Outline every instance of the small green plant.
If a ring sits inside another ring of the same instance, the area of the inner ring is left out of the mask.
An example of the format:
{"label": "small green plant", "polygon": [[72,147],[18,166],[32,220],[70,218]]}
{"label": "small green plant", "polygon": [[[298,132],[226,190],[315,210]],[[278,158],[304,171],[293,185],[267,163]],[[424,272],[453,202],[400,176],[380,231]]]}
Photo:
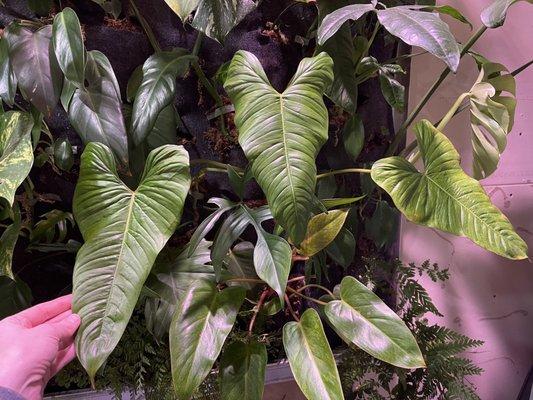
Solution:
{"label": "small green plant", "polygon": [[468,376],[481,374],[483,370],[475,365],[468,359],[460,355],[465,352],[483,345],[482,341],[471,339],[448,328],[436,324],[430,325],[426,318],[428,314],[442,317],[424,287],[417,280],[425,274],[435,283],[445,282],[450,278],[448,270],[440,270],[436,264],[431,264],[427,261],[419,266],[412,264],[407,266],[398,261],[390,263],[369,259],[362,281],[385,295],[397,295],[397,312],[414,334],[427,363],[427,368],[408,371],[400,370],[369,356],[359,349],[349,348],[342,353],[339,369],[346,400],[362,399],[385,400],[394,399],[417,400],[436,398],[446,400],[456,399],[469,400],[479,400],[474,387],[468,380]]}

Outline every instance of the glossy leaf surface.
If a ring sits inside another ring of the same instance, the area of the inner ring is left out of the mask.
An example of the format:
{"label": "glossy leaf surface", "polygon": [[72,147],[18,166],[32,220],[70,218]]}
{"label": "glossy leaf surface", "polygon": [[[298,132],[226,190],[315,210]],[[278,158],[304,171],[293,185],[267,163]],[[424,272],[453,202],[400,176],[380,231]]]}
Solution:
{"label": "glossy leaf surface", "polygon": [[319,315],[316,310],[309,308],[303,314],[299,322],[288,322],[283,328],[283,344],[294,376],[297,383],[308,400],[337,400],[344,399],[342,388],[334,357],[324,331]]}
{"label": "glossy leaf surface", "polygon": [[303,240],[312,209],[317,200],[314,194],[316,182],[316,171],[315,158],[328,136],[328,114],[322,98],[325,89],[333,80],[332,59],[325,53],[302,60],[296,73],[285,90],[280,94],[271,85],[258,59],[251,52],[239,51],[235,55],[229,68],[225,88],[234,103],[236,111],[235,122],[239,132],[239,142],[251,164],[252,173],[265,193],[274,218],[289,234],[292,241],[297,245]]}
{"label": "glossy leaf surface", "polygon": [[267,358],[267,350],[263,343],[254,342],[246,343],[238,341],[228,345],[222,356],[220,368],[220,389],[222,398],[226,400],[261,400],[263,395]]}
{"label": "glossy leaf surface", "polygon": [[134,192],[119,179],[113,154],[109,148],[99,143],[89,143],[82,156],[79,180],[75,192],[73,205],[74,215],[85,241],[77,255],[73,281],[73,310],[81,316],[82,322],[76,337],[77,354],[82,364],[92,378],[118,343],[130,318],[144,283],[158,254],[174,231],[180,220],[184,202],[190,183],[187,152],[181,146],[165,146],[151,152],[146,162],[146,167],[138,187]]}
{"label": "glossy leaf surface", "polygon": [[[484,25],[490,28],[496,28],[503,25],[505,21],[509,7],[521,0],[494,0],[492,4],[481,12],[481,19]],[[525,0],[529,2],[533,4],[533,0]]]}
{"label": "glossy leaf surface", "polygon": [[342,27],[344,23],[350,20],[357,20],[367,13],[375,9],[373,4],[353,4],[341,8],[327,15],[323,20],[318,29],[317,36],[318,34],[318,42],[321,46],[328,40]]}
{"label": "glossy leaf surface", "polygon": [[223,345],[234,324],[237,315],[245,296],[245,289],[240,287],[229,287],[220,292],[214,283],[199,280],[189,287],[178,303],[170,328],[170,345],[172,372],[175,392],[179,399],[189,399],[201,383],[209,373],[220,353]]}
{"label": "glossy leaf surface", "polygon": [[83,42],[80,23],[76,14],[72,9],[67,7],[57,14],[54,18],[53,26],[52,43],[58,63],[66,78],[80,88],[84,86],[86,54]]}
{"label": "glossy leaf surface", "polygon": [[172,101],[174,97],[176,89],[176,81],[177,77],[186,73],[189,67],[189,63],[194,57],[188,55],[185,49],[177,49],[172,51],[156,53],[147,59],[142,68],[143,77],[139,87],[136,91],[132,114],[131,127],[131,134],[134,141],[137,145],[142,142],[152,130],[158,117],[164,108],[168,106]]}
{"label": "glossy leaf surface", "polygon": [[13,223],[7,226],[0,237],[0,276],[6,276],[14,280],[15,278],[12,269],[12,264],[14,251],[16,243],[17,243],[21,228],[21,218],[19,209],[16,206],[13,211],[14,215],[14,219]]}
{"label": "glossy leaf surface", "polygon": [[14,105],[14,98],[16,91],[17,86],[17,82],[15,74],[12,68],[9,56],[9,52],[8,43],[6,39],[2,37],[0,40],[0,99],[10,106]]}
{"label": "glossy leaf surface", "polygon": [[11,111],[0,115],[0,197],[8,201],[9,205],[13,205],[15,193],[17,189],[28,175],[31,169],[34,160],[31,139],[31,132],[33,125],[33,119],[29,114]]}
{"label": "glossy leaf surface", "polygon": [[204,33],[211,38],[223,43],[225,37],[245,16],[256,8],[259,2],[255,0],[165,0],[171,9],[185,22],[193,11],[196,10],[193,18],[191,24],[194,28]]}
{"label": "glossy leaf surface", "polygon": [[480,246],[499,255],[512,259],[527,259],[527,245],[514,230],[508,219],[493,205],[479,182],[467,175],[460,167],[460,156],[448,139],[433,127],[429,121],[423,120],[415,126],[416,137],[426,170],[422,172],[402,157],[391,157],[380,160],[373,165],[371,176],[376,183],[390,194],[396,206],[410,221],[457,235],[467,237]]}
{"label": "glossy leaf surface", "polygon": [[403,368],[414,368],[425,367],[425,362],[414,337],[400,317],[396,314],[373,292],[353,277],[347,276],[342,280],[340,288],[340,300],[329,301],[324,310],[328,320],[341,337],[349,344],[354,344],[374,357],[393,365]]}
{"label": "glossy leaf surface", "polygon": [[309,222],[305,239],[301,242],[300,249],[301,254],[310,257],[314,255],[326,247],[336,238],[343,226],[348,214],[348,210],[334,210],[319,214],[313,217]]}
{"label": "glossy leaf surface", "polygon": [[116,78],[106,57],[101,52],[91,51],[88,55],[88,59],[86,71],[86,77],[90,86],[76,89],[70,102],[69,109],[69,121],[85,143],[96,142],[102,143],[113,150],[121,164],[127,165],[128,155],[127,134],[122,109],[122,103]]}
{"label": "glossy leaf surface", "polygon": [[441,20],[438,14],[430,12],[420,11],[407,6],[398,6],[377,11],[378,19],[385,29],[408,44],[422,48],[444,61],[452,71],[456,71],[459,64],[460,56],[460,50],[456,40],[450,30],[447,24]]}
{"label": "glossy leaf surface", "polygon": [[[316,53],[324,51],[331,56],[334,62],[333,70],[334,74],[334,79],[331,85],[327,90],[327,94],[334,102],[345,110],[350,113],[354,113],[357,107],[357,100],[358,94],[357,83],[355,76],[357,58],[353,43],[349,22],[345,22],[334,35],[327,40],[322,46],[317,46]],[[334,11],[349,4],[349,0],[325,0],[317,2],[319,13],[319,23],[329,14]]]}
{"label": "glossy leaf surface", "polygon": [[50,115],[57,104],[60,96],[62,84],[62,75],[53,51],[51,42],[52,32],[52,25],[47,25],[34,32],[27,28],[12,22],[6,30],[6,37],[8,41],[11,65],[17,78],[19,87],[25,98],[29,101],[41,112],[46,115]]}

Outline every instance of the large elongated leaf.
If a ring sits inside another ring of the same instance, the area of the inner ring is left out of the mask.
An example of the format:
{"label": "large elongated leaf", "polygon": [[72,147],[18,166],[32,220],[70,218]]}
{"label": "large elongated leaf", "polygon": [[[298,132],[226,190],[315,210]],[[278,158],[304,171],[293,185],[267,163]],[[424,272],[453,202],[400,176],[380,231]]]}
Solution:
{"label": "large elongated leaf", "polygon": [[17,189],[30,172],[34,160],[31,139],[31,132],[33,125],[33,118],[28,114],[20,112],[8,112],[0,116],[0,198],[5,198],[10,205],[13,205],[15,193]]}
{"label": "large elongated leaf", "polygon": [[132,128],[131,132],[135,145],[141,143],[152,130],[161,111],[172,102],[176,89],[176,78],[180,75],[185,74],[189,67],[189,63],[194,57],[187,54],[186,50],[182,49],[177,49],[172,51],[156,53],[147,59],[142,68],[143,74],[142,81],[136,92],[132,115]]}
{"label": "large elongated leaf", "polygon": [[256,8],[261,0],[164,0],[169,6],[181,19],[184,23],[188,18],[190,13],[196,9],[194,17],[191,23],[194,28],[204,33],[208,36],[222,43],[225,37],[245,16]]}
{"label": "large elongated leaf", "polygon": [[200,279],[190,287],[180,300],[176,309],[170,328],[170,344],[172,375],[176,394],[179,399],[189,399],[197,388],[209,373],[222,348],[225,341],[232,328],[246,293],[245,289],[240,287],[229,287],[219,292],[215,284]]}
{"label": "large elongated leaf", "polygon": [[375,9],[373,4],[353,4],[340,8],[324,17],[320,25],[317,33],[318,37],[318,42],[321,46],[328,41],[348,20],[357,20],[367,13]]}
{"label": "large elongated leaf", "polygon": [[12,224],[6,227],[6,228],[0,237],[0,276],[6,276],[14,280],[16,280],[12,270],[12,263],[15,246],[18,240],[21,228],[21,217],[19,208],[17,206],[13,211],[14,215],[14,219]]}
{"label": "large elongated leaf", "polygon": [[66,78],[80,88],[84,86],[86,58],[85,48],[83,42],[80,23],[76,14],[72,9],[68,7],[54,17],[53,28],[52,43],[58,63]]}
{"label": "large elongated leaf", "polygon": [[5,38],[0,38],[0,99],[10,106],[14,105],[14,97],[16,92],[17,86],[17,82],[15,74],[12,68],[9,56],[9,52],[8,43]]}
{"label": "large elongated leaf", "polygon": [[344,399],[340,380],[335,361],[318,313],[313,309],[307,309],[303,314],[299,322],[288,322],[283,329],[283,344],[293,373],[297,383],[308,400],[339,400]]}
{"label": "large elongated leaf", "polygon": [[[330,55],[334,62],[334,79],[326,94],[338,105],[350,113],[354,113],[357,107],[358,90],[355,75],[357,58],[353,43],[349,22],[345,22],[334,35],[321,46],[317,46],[316,53],[324,51]],[[336,10],[349,4],[349,0],[326,0],[317,2],[320,23],[327,15]]]}
{"label": "large elongated leaf", "polygon": [[500,155],[505,150],[507,143],[507,136],[513,126],[516,103],[515,95],[516,87],[514,78],[503,65],[489,62],[482,63],[480,74],[469,95],[470,101],[471,125],[472,130],[473,166],[474,178],[479,180],[487,177],[495,171],[499,162]]}
{"label": "large elongated leaf", "polygon": [[325,314],[332,325],[342,338],[348,343],[352,343],[377,358],[390,364],[404,368],[414,368],[425,367],[425,362],[414,337],[400,317],[396,314],[374,293],[353,277],[347,276],[342,280],[340,288],[340,299],[329,302],[325,307]]}
{"label": "large elongated leaf", "polygon": [[409,6],[398,6],[376,11],[381,24],[392,34],[398,37],[406,43],[411,45],[420,47],[443,60],[449,67],[452,71],[456,72],[460,59],[460,50],[456,40],[450,30],[448,25],[442,21],[437,13],[422,11],[410,8]]}
{"label": "large elongated leaf", "polygon": [[441,133],[434,128],[429,121],[423,120],[415,126],[416,137],[426,170],[420,173],[412,163],[400,157],[391,157],[380,160],[373,165],[371,176],[376,183],[390,194],[397,208],[411,221],[457,235],[467,237],[480,246],[499,255],[512,259],[527,259],[527,245],[516,233],[507,218],[491,202],[484,190],[478,182],[464,173],[460,166],[460,157],[450,141]]}
{"label": "large elongated leaf", "polygon": [[73,282],[73,310],[81,316],[82,321],[76,340],[78,357],[92,379],[98,370],[117,344],[125,329],[146,279],[158,254],[178,225],[190,183],[187,152],[180,146],[165,146],[151,152],[148,157],[144,173],[136,190],[131,190],[118,177],[114,158],[110,149],[101,143],[88,143],[82,156],[80,175],[73,202],[74,215],[86,242],[77,254]]}
{"label": "large elongated leaf", "polygon": [[88,87],[77,88],[72,97],[69,108],[69,118],[72,125],[85,143],[94,142],[102,143],[111,148],[121,164],[127,165],[128,155],[127,135],[122,110],[122,104],[116,79],[108,60],[101,52],[91,51],[88,55],[88,60],[85,75],[89,83]]}
{"label": "large elongated leaf", "polygon": [[52,25],[47,25],[34,32],[27,28],[12,22],[6,30],[6,37],[8,41],[11,65],[17,78],[19,87],[25,98],[29,101],[41,112],[49,116],[59,101],[62,84],[62,75],[53,51],[51,42],[52,32]]}
{"label": "large elongated leaf", "polygon": [[239,51],[234,57],[229,68],[225,87],[235,106],[235,122],[239,130],[239,142],[251,164],[252,173],[265,193],[274,218],[288,232],[291,239],[297,245],[303,240],[312,209],[316,200],[314,193],[316,182],[316,171],[315,158],[328,136],[328,114],[322,96],[326,87],[331,83],[333,78],[331,58],[325,53],[302,60],[296,73],[285,90],[280,94],[270,84],[262,67],[257,58],[249,52]]}
{"label": "large elongated leaf", "polygon": [[220,389],[222,398],[226,400],[261,400],[263,395],[264,384],[267,359],[267,352],[264,344],[255,342],[245,343],[238,341],[228,345],[222,356],[220,370]]}
{"label": "large elongated leaf", "polygon": [[[494,0],[492,4],[481,12],[481,19],[484,25],[490,28],[496,28],[503,25],[505,21],[509,7],[521,0]],[[525,0],[529,2],[533,4],[533,0]]]}

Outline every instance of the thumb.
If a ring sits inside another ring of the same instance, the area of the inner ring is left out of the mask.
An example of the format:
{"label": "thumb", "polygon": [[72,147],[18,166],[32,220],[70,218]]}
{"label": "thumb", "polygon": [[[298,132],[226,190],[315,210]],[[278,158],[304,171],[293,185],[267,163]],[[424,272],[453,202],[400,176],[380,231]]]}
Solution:
{"label": "thumb", "polygon": [[49,333],[53,336],[59,339],[60,343],[59,348],[63,349],[67,347],[72,343],[74,334],[75,334],[81,322],[80,316],[76,314],[72,314],[67,317],[59,321],[55,322],[49,323],[46,328]]}

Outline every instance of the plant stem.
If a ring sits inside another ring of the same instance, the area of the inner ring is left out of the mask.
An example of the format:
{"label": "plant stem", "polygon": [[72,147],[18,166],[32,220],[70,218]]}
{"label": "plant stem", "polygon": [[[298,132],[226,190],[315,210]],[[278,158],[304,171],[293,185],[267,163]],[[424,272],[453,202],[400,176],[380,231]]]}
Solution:
{"label": "plant stem", "polygon": [[510,73],[514,77],[522,72],[530,66],[533,65],[533,60],[532,60],[528,62]]}
{"label": "plant stem", "polygon": [[458,99],[455,102],[450,109],[446,114],[440,121],[436,127],[437,130],[442,131],[445,127],[456,114],[457,112],[464,100],[470,96],[470,92],[468,92],[460,95]]}
{"label": "plant stem", "polygon": [[327,303],[311,297],[305,295],[294,289],[290,287],[287,287],[287,290],[291,292],[293,294],[301,297],[305,299],[316,303],[317,304],[324,305],[328,304]]}
{"label": "plant stem", "polygon": [[315,284],[306,284],[306,285],[296,290],[300,293],[304,290],[311,287],[317,288],[322,290],[329,294],[330,296],[335,297],[335,295],[330,290],[325,287],[321,285]]}
{"label": "plant stem", "polygon": [[192,51],[192,55],[197,56],[198,56],[200,50],[204,39],[205,35],[203,32],[199,31]]}
{"label": "plant stem", "polygon": [[151,28],[146,20],[142,15],[135,4],[134,0],[130,0],[130,3],[133,9],[135,16],[140,23],[149,41],[155,52],[161,52],[162,50]]}
{"label": "plant stem", "polygon": [[376,21],[376,23],[372,34],[368,42],[366,49],[364,53],[364,56],[367,56],[374,41],[381,27],[381,25],[379,21]]}
{"label": "plant stem", "polygon": [[[407,130],[429,100],[433,95],[449,74],[451,71],[447,66],[443,71],[439,77],[428,90],[419,103],[408,116],[397,132],[386,153],[387,157],[395,154],[400,144],[404,141],[407,134]],[[463,47],[460,56],[463,57],[468,51],[483,34],[488,28],[484,26],[479,28]]]}
{"label": "plant stem", "polygon": [[230,278],[223,281],[226,282],[235,282],[252,283],[264,283],[263,281],[259,279],[247,278]]}
{"label": "plant stem", "polygon": [[290,300],[287,294],[284,295],[285,301],[290,312],[293,318],[294,319],[299,322],[299,318],[296,314],[292,307]]}
{"label": "plant stem", "polygon": [[269,289],[265,289],[261,294],[261,295],[257,304],[256,309],[253,315],[249,325],[248,332],[248,337],[252,337],[251,336],[253,332],[253,328],[257,317],[269,293]]}
{"label": "plant stem", "polygon": [[320,179],[330,176],[339,174],[356,173],[364,173],[368,174],[372,173],[370,169],[356,168],[349,168],[347,169],[335,170],[317,175],[317,180]]}

